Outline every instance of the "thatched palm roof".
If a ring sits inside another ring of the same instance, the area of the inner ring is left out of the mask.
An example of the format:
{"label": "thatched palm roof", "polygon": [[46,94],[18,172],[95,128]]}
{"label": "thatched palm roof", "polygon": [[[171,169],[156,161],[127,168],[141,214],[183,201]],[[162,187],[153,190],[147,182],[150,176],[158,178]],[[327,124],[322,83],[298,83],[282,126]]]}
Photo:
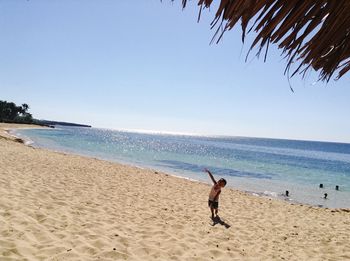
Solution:
{"label": "thatched palm roof", "polygon": [[[291,76],[298,72],[304,74],[311,66],[314,70],[319,71],[320,80],[327,81],[337,72],[337,79],[341,77],[350,70],[350,0],[221,0],[213,21],[212,26],[217,28],[215,38],[218,42],[225,31],[229,30],[235,26],[238,21],[241,21],[243,43],[247,33],[253,30],[258,34],[250,47],[252,48],[259,45],[258,55],[264,46],[266,49],[265,58],[270,43],[276,44],[282,49],[285,54],[288,61],[286,68],[287,73],[290,69],[292,64],[296,63],[296,67],[291,72]],[[214,0],[199,0],[198,4],[201,9],[210,7]],[[182,0],[183,7],[185,7],[187,0]]]}

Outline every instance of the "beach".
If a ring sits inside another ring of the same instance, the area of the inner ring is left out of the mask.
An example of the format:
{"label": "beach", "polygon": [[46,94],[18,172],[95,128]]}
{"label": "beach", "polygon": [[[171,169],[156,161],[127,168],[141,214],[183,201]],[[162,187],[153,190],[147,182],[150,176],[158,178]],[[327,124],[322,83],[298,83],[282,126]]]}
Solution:
{"label": "beach", "polygon": [[329,209],[289,203],[256,196],[233,189],[224,188],[220,196],[219,219],[211,220],[207,202],[210,185],[172,176],[152,170],[114,163],[97,159],[29,147],[17,141],[4,129],[31,126],[0,124],[0,260],[345,260],[350,259],[350,211],[346,209]]}

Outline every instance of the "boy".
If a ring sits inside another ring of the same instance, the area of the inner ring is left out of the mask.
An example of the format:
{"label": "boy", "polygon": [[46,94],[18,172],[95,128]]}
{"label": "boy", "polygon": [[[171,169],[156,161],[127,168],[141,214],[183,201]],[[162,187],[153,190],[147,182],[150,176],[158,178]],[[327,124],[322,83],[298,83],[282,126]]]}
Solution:
{"label": "boy", "polygon": [[216,217],[218,213],[218,204],[219,196],[221,192],[221,188],[225,187],[226,183],[227,183],[225,179],[221,178],[217,183],[213,176],[211,172],[207,169],[204,169],[204,171],[208,173],[210,177],[214,184],[211,189],[209,196],[208,205],[210,208],[212,215],[212,219],[214,219],[214,210],[215,212]]}

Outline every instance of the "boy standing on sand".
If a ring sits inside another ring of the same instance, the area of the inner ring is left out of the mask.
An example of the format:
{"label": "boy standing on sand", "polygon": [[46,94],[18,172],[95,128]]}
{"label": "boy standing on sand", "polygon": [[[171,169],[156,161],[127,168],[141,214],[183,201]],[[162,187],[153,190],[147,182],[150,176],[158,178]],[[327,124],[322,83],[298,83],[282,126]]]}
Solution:
{"label": "boy standing on sand", "polygon": [[221,188],[225,187],[226,183],[227,183],[225,179],[221,178],[217,183],[213,176],[211,172],[207,169],[204,169],[204,171],[208,173],[211,179],[214,184],[211,189],[209,196],[208,205],[210,208],[212,215],[212,219],[214,219],[214,210],[215,212],[216,217],[218,213],[218,204],[219,196],[221,192]]}

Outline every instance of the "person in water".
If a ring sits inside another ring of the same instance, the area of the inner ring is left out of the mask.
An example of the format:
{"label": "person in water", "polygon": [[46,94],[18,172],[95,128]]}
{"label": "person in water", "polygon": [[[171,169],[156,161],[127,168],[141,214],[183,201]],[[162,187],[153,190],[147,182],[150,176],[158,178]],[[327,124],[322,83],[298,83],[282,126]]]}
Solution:
{"label": "person in water", "polygon": [[225,179],[222,178],[218,181],[217,182],[211,172],[207,169],[204,169],[204,171],[208,173],[209,176],[214,184],[211,189],[210,193],[209,194],[208,207],[209,205],[211,212],[213,220],[214,218],[214,212],[217,217],[218,211],[219,196],[221,192],[221,188],[225,187],[226,183],[227,183]]}

